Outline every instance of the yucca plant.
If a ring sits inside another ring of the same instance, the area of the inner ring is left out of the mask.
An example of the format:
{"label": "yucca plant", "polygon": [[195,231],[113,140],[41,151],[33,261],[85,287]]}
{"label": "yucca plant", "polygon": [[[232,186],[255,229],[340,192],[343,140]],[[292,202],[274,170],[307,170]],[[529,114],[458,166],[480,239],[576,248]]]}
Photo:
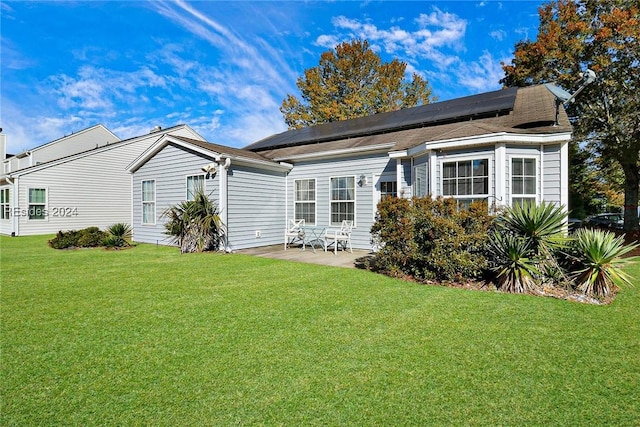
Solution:
{"label": "yucca plant", "polygon": [[565,234],[567,213],[562,206],[558,206],[543,201],[541,204],[530,203],[516,204],[505,210],[501,223],[502,227],[515,234],[526,238],[531,246],[536,255],[544,255],[550,253],[555,249],[560,248],[566,245],[567,241]]}
{"label": "yucca plant", "polygon": [[526,239],[537,260],[539,270],[548,280],[558,283],[568,283],[568,279],[556,258],[557,252],[568,245],[570,240],[566,234],[566,212],[563,206],[558,206],[543,201],[539,204],[532,203],[516,204],[506,209],[498,225],[502,227],[504,231]]}
{"label": "yucca plant", "polygon": [[162,215],[168,219],[165,224],[166,234],[172,237],[173,242],[179,245],[182,253],[193,252],[200,252],[219,249],[224,239],[224,228],[217,207],[214,202],[209,199],[202,188],[195,189],[193,200],[182,202],[167,209]]}
{"label": "yucca plant", "polygon": [[495,275],[494,283],[498,289],[508,292],[515,293],[524,293],[533,289],[536,284],[535,277],[539,272],[535,264],[534,253],[531,247],[531,243],[524,238],[508,233],[493,232],[490,236],[489,243],[489,249],[493,255],[491,269]]}
{"label": "yucca plant", "polygon": [[126,247],[130,246],[129,241],[131,238],[132,232],[132,228],[129,224],[123,223],[117,223],[108,227],[107,230],[108,236],[104,239],[103,244],[104,246],[112,248],[119,248]]}
{"label": "yucca plant", "polygon": [[579,229],[575,234],[574,248],[578,254],[577,269],[574,273],[573,277],[576,288],[585,294],[599,296],[608,296],[616,286],[616,282],[632,285],[631,278],[619,268],[628,262],[621,257],[639,246],[638,244],[624,245],[623,236],[616,237],[613,233],[598,229]]}

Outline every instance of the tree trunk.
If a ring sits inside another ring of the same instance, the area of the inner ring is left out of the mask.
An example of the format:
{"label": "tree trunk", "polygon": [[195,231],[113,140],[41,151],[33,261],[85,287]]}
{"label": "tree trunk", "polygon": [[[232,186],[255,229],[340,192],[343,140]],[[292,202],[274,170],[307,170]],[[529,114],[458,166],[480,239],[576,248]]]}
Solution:
{"label": "tree trunk", "polygon": [[622,162],[622,166],[625,176],[625,195],[624,218],[624,231],[630,231],[640,229],[638,213],[638,206],[640,187],[640,167],[635,159],[633,163]]}

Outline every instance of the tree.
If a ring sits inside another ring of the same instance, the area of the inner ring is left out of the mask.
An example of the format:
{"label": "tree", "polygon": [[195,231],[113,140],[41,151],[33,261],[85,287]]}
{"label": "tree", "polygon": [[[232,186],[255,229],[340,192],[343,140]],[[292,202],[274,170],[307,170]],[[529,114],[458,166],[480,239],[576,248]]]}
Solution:
{"label": "tree", "polygon": [[289,93],[282,103],[280,109],[289,128],[294,129],[324,123],[354,118],[426,104],[434,100],[428,82],[415,73],[410,83],[403,80],[407,64],[396,59],[388,63],[383,63],[380,57],[370,47],[366,40],[356,40],[339,44],[335,49],[322,53],[318,66],[305,70],[304,75],[298,78],[297,84],[302,96],[302,101]]}
{"label": "tree", "polygon": [[220,249],[225,237],[224,225],[221,220],[217,207],[214,202],[209,199],[202,187],[198,187],[195,192],[193,200],[185,201],[170,207],[162,214],[168,219],[165,224],[166,234],[171,236],[173,242],[179,245],[182,253],[200,252]]}
{"label": "tree", "polygon": [[598,77],[595,83],[585,88],[577,100],[568,107],[577,139],[586,143],[584,147],[600,157],[601,164],[618,164],[624,174],[624,198],[625,230],[632,230],[640,228],[638,221],[638,198],[640,186],[640,15],[638,3],[625,0],[607,0],[582,2],[574,0],[558,0],[545,4],[539,10],[540,24],[537,41],[524,40],[516,43],[514,59],[510,65],[502,64],[506,76],[501,82],[508,86],[520,86],[555,81],[567,90],[575,89],[581,72],[588,68],[596,72]]}

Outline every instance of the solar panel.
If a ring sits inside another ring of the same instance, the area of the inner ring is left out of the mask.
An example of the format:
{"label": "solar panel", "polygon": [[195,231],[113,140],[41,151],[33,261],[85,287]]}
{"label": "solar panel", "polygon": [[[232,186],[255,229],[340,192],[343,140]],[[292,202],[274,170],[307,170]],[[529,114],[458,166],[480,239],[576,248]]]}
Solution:
{"label": "solar panel", "polygon": [[512,110],[515,102],[517,88],[510,88],[502,90],[494,91],[410,108],[353,119],[327,123],[299,129],[291,130],[271,136],[245,147],[245,149],[256,151],[281,147],[307,144],[367,135],[415,127],[434,125],[445,122],[460,121],[479,116],[485,116],[502,112]]}

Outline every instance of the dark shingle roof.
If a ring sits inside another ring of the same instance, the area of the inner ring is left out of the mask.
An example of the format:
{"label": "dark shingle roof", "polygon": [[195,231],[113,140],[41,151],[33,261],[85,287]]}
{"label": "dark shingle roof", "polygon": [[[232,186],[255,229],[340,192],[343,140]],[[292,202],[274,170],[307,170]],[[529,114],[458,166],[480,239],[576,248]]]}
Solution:
{"label": "dark shingle roof", "polygon": [[416,127],[491,116],[506,113],[512,109],[516,98],[516,88],[508,89],[474,95],[441,102],[353,119],[333,122],[288,131],[271,136],[245,147],[247,150],[257,151],[304,144],[311,142],[323,142],[348,137],[355,137]]}
{"label": "dark shingle roof", "polygon": [[[331,151],[361,148],[393,143],[394,147],[388,151],[409,149],[423,143],[499,133],[530,134],[571,132],[571,128],[564,110],[560,110],[559,125],[555,127],[555,97],[542,85],[523,88],[512,88],[398,111],[289,131],[269,137],[248,146],[244,149],[258,152],[266,158],[283,160],[297,156]],[[486,101],[487,107],[479,106]],[[325,127],[329,130],[318,129]],[[391,120],[398,119],[398,123]]]}

